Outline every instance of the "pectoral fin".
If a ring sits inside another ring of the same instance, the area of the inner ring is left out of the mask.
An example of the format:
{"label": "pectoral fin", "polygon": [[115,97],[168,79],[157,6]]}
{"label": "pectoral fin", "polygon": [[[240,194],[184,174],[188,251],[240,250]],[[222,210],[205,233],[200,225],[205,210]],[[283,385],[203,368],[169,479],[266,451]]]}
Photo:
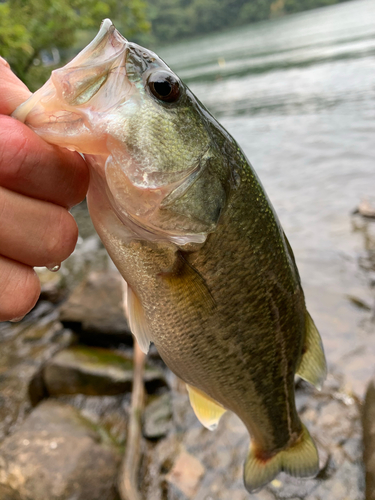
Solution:
{"label": "pectoral fin", "polygon": [[176,258],[175,264],[171,270],[160,274],[160,276],[169,286],[170,290],[175,297],[178,303],[193,304],[195,309],[201,308],[206,314],[211,315],[216,305],[214,300],[208,288],[204,279],[195,268],[190,265],[182,254],[178,252]]}
{"label": "pectoral fin", "polygon": [[210,430],[215,430],[221,417],[225,413],[226,409],[207,395],[201,391],[187,384],[186,384],[189,395],[191,405],[198,419],[204,426]]}
{"label": "pectoral fin", "polygon": [[146,354],[148,353],[150,342],[151,342],[150,337],[149,329],[142,305],[139,299],[129,286],[127,286],[125,304],[126,313],[131,331],[135,337],[142,351]]}
{"label": "pectoral fin", "polygon": [[306,330],[305,343],[303,349],[303,354],[298,368],[296,374],[303,379],[313,384],[316,388],[320,390],[326,377],[327,371],[326,362],[320,335],[309,313],[306,310]]}

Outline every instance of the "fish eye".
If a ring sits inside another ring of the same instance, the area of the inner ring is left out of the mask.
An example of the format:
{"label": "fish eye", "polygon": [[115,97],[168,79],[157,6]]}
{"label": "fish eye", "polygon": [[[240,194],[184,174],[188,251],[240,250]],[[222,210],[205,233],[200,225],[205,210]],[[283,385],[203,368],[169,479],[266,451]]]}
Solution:
{"label": "fish eye", "polygon": [[158,71],[150,74],[147,80],[148,88],[149,86],[150,91],[156,98],[165,102],[173,102],[177,101],[180,95],[180,85],[178,81],[174,75],[165,71]]}

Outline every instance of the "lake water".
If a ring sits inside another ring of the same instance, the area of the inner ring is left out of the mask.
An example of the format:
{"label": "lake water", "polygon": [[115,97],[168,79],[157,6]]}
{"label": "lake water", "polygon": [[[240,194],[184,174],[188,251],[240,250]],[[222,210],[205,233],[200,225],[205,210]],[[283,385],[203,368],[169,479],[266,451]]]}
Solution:
{"label": "lake water", "polygon": [[362,222],[350,215],[362,199],[375,199],[375,0],[356,0],[237,29],[157,49],[158,53],[185,82],[236,139],[242,147],[258,173],[274,205],[295,253],[306,294],[308,306],[323,336],[330,370],[341,375],[347,388],[362,395],[366,382],[375,371],[375,327],[372,312],[365,309],[374,306],[374,290],[371,283],[375,276],[366,266],[370,251],[375,248],[375,222]]}

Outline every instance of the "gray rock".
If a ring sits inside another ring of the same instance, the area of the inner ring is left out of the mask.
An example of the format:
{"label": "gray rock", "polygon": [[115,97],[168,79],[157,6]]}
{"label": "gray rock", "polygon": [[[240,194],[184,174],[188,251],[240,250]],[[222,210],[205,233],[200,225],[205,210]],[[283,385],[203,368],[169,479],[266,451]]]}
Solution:
{"label": "gray rock", "polygon": [[56,272],[52,272],[44,267],[37,267],[39,268],[34,268],[37,274],[41,284],[41,291],[39,300],[43,300],[48,301],[55,304],[64,298],[66,291],[64,284],[63,274],[60,270]]}
{"label": "gray rock", "polygon": [[375,219],[375,207],[369,200],[365,199],[363,199],[358,206],[358,207],[354,212],[354,213],[358,213],[363,217],[374,219]]}
{"label": "gray rock", "polygon": [[121,455],[113,444],[102,440],[102,435],[72,407],[50,400],[39,405],[24,422],[18,431],[3,441],[0,450],[0,499],[12,500],[117,500],[117,495],[114,486]]}
{"label": "gray rock", "polygon": [[367,389],[363,411],[363,437],[364,451],[363,456],[366,474],[366,500],[375,500],[375,386],[373,381],[371,381]]}
{"label": "gray rock", "polygon": [[[47,390],[50,395],[72,394],[84,394],[93,396],[121,394],[131,390],[133,377],[133,362],[131,358],[108,349],[80,346],[74,346],[58,353],[46,366],[44,370],[44,379]],[[161,370],[146,366],[144,379],[146,384],[146,389],[151,390],[166,384],[164,375]]]}
{"label": "gray rock", "polygon": [[67,326],[84,333],[97,334],[106,334],[124,336],[131,336],[129,327],[125,318],[122,303],[122,279],[120,275],[117,271],[112,270],[103,272],[91,272],[85,280],[75,288],[69,298],[62,306],[60,310],[60,321]]}
{"label": "gray rock", "polygon": [[58,397],[57,400],[70,405],[77,409],[79,413],[94,424],[108,433],[117,445],[124,446],[126,441],[128,427],[131,398],[131,393],[108,396],[89,396],[80,394],[72,395],[63,395]]}
{"label": "gray rock", "polygon": [[176,500],[186,500],[187,493],[182,491],[174,477],[178,468],[174,469],[180,451],[184,450],[198,460],[204,468],[204,473],[194,484],[193,500],[226,500],[230,499],[279,500],[359,500],[364,498],[361,457],[361,436],[360,415],[355,399],[338,380],[333,380],[331,375],[325,388],[320,393],[306,384],[299,384],[298,395],[301,419],[307,426],[319,449],[321,471],[316,478],[303,480],[291,477],[281,472],[272,482],[260,491],[249,496],[243,485],[243,465],[249,446],[249,436],[244,424],[231,412],[224,414],[216,430],[211,432],[202,427],[194,415],[189,403],[185,388],[177,380],[173,384],[173,417],[174,425],[166,438],[155,443],[150,443],[147,457],[150,474],[144,487],[145,498],[149,500],[161,500],[165,498]]}
{"label": "gray rock", "polygon": [[154,399],[146,406],[143,419],[143,435],[149,439],[158,439],[166,436],[171,427],[172,412],[171,393],[167,393]]}
{"label": "gray rock", "polygon": [[175,486],[188,498],[195,498],[199,483],[204,475],[205,469],[201,462],[197,458],[183,450],[182,450],[176,459],[171,471],[167,474],[166,479],[168,482]]}
{"label": "gray rock", "polygon": [[43,366],[55,353],[69,345],[75,340],[72,332],[63,328],[60,322],[56,321],[53,313],[44,317],[32,320],[26,319],[19,323],[0,323],[0,443],[9,432],[13,432],[22,422],[25,416],[30,410],[32,405],[38,402],[43,395],[43,388],[38,382],[40,381],[39,374]]}

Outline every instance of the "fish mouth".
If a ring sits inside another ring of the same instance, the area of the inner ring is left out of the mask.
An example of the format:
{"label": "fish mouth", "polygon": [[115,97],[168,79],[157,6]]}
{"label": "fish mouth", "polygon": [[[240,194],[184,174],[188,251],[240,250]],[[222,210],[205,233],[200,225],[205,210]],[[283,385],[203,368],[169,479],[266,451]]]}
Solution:
{"label": "fish mouth", "polygon": [[[68,104],[74,106],[79,106],[85,104],[95,96],[103,85],[108,83],[110,76],[116,75],[126,77],[125,65],[128,48],[128,42],[116,29],[110,19],[105,19],[102,23],[98,33],[91,43],[80,52],[72,61],[62,68],[52,72],[51,79],[55,86],[60,97]],[[106,110],[101,100],[102,111]],[[108,93],[108,85],[106,85],[106,93]],[[111,84],[119,83],[117,80]],[[92,101],[89,105],[93,106]]]}
{"label": "fish mouth", "polygon": [[12,116],[26,124],[50,143],[57,144],[85,153],[95,154],[97,149],[97,140],[85,144],[84,151],[77,142],[82,142],[82,136],[91,128],[90,121],[96,113],[104,114],[123,103],[134,90],[126,75],[126,60],[128,52],[128,42],[117,30],[110,19],[105,19],[102,23],[98,33],[89,45],[84,48],[75,58],[62,68],[53,71],[49,80],[24,103],[17,108]]}

